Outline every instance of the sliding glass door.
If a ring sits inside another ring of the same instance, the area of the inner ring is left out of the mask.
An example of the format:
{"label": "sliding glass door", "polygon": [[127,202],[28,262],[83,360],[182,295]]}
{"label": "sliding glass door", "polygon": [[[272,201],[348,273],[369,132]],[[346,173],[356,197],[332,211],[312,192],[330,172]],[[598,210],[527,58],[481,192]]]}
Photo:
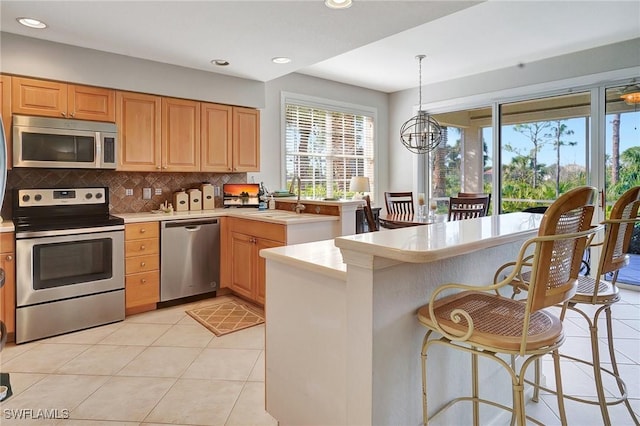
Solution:
{"label": "sliding glass door", "polygon": [[504,213],[519,211],[530,208],[543,208],[549,205],[561,194],[570,189],[587,183],[587,156],[590,140],[590,91],[573,94],[535,99],[502,104],[500,108],[500,184],[501,190],[500,211]]}

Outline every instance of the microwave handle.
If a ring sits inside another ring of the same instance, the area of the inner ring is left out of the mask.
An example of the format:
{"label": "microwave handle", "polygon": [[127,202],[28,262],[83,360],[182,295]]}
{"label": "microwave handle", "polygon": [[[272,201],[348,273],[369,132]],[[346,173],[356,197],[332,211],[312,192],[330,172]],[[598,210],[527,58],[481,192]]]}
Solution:
{"label": "microwave handle", "polygon": [[98,131],[96,134],[95,144],[96,148],[96,162],[95,167],[100,168],[102,164],[102,136]]}

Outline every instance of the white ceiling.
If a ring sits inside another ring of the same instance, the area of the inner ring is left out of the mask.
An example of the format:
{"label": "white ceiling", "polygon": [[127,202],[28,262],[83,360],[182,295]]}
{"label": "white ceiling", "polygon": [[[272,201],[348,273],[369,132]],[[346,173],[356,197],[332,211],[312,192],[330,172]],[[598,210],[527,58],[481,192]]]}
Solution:
{"label": "white ceiling", "polygon": [[[353,6],[345,11],[325,8],[323,0],[254,1],[240,0],[162,1],[154,0],[132,1],[57,1],[4,0],[0,3],[1,31],[166,63],[266,82],[292,72],[297,72],[387,92],[393,92],[418,86],[417,54],[426,54],[427,58],[423,63],[423,84],[431,83],[517,65],[590,48],[640,37],[640,1],[545,1],[491,0],[486,2],[449,0],[445,1],[354,0]],[[24,16],[44,20],[50,26],[43,30],[24,28],[15,19]],[[293,62],[283,65],[272,64],[271,59],[276,56],[289,56]],[[227,59],[231,65],[222,68],[211,65],[210,59]]]}

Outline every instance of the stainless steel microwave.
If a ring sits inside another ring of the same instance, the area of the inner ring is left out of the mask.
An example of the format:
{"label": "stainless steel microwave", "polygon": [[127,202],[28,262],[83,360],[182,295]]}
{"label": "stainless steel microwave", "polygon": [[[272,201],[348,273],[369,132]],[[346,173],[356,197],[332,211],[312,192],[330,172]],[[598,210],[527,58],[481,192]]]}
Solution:
{"label": "stainless steel microwave", "polygon": [[109,123],[68,119],[37,117],[13,115],[13,167],[65,168],[104,169],[115,169],[117,164],[117,128],[115,124]]}

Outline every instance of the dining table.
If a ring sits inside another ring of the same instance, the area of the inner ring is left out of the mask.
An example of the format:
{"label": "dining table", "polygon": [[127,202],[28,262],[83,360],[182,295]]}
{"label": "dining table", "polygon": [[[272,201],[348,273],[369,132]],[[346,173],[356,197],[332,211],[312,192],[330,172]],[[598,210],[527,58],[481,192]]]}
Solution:
{"label": "dining table", "polygon": [[389,213],[383,214],[382,212],[379,216],[379,221],[381,226],[387,228],[395,228],[416,226],[429,224],[435,222],[434,219],[427,216],[420,216],[416,214],[409,214]]}

